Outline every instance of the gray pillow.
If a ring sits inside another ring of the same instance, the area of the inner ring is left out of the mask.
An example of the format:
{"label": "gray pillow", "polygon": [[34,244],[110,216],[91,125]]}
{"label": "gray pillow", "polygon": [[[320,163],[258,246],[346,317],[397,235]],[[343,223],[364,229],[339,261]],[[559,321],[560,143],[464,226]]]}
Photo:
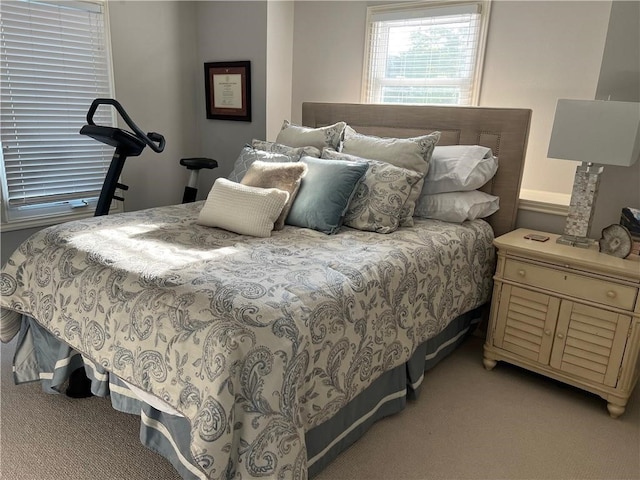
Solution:
{"label": "gray pillow", "polygon": [[322,153],[322,158],[329,159],[341,159],[351,161],[366,162],[369,166],[350,203],[344,221],[345,225],[356,229],[381,233],[391,233],[399,227],[403,208],[411,193],[413,187],[423,178],[422,174],[379,161],[366,159],[351,155],[337,152],[325,148]]}
{"label": "gray pillow", "polygon": [[349,204],[358,184],[368,168],[368,164],[339,160],[327,160],[310,157],[302,157],[301,162],[307,165],[308,169],[286,220],[287,224],[316,230],[328,234],[334,234],[341,226]]}
{"label": "gray pillow", "polygon": [[265,162],[290,162],[297,161],[299,158],[292,159],[292,157],[286,155],[273,152],[269,152],[257,149],[247,145],[241,150],[240,156],[236,160],[232,171],[227,178],[233,182],[240,183],[245,174],[253,163],[258,160]]}
{"label": "gray pillow", "polygon": [[293,124],[285,120],[275,142],[293,147],[313,146],[321,150],[326,147],[338,149],[342,140],[346,124],[345,122],[338,122],[332,125],[315,128],[306,127]]}
{"label": "gray pillow", "polygon": [[[412,170],[423,175],[427,174],[433,150],[440,137],[440,132],[435,132],[422,136],[404,139],[398,138],[389,138],[360,134],[347,125],[345,131],[342,152],[365,158],[387,162],[395,166]],[[402,217],[400,222],[401,226],[413,226],[412,218],[415,207],[415,203],[422,190],[424,179],[421,179],[412,189],[410,196],[403,208]]]}
{"label": "gray pillow", "polygon": [[321,150],[313,146],[293,147],[274,142],[253,139],[251,146],[256,149],[274,153],[283,154],[289,156],[292,161],[299,161],[302,156],[310,156],[318,158],[321,154]]}

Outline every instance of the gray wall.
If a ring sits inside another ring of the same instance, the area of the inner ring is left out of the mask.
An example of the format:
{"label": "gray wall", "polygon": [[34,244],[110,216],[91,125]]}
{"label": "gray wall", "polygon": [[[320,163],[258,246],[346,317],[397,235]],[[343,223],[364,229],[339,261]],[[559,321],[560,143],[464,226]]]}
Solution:
{"label": "gray wall", "polygon": [[[146,132],[153,131],[163,134],[166,140],[166,147],[160,155],[148,148],[138,157],[127,159],[122,174],[123,182],[131,187],[125,194],[125,210],[131,211],[180,202],[188,174],[179,163],[179,158],[199,155],[199,133],[196,127],[196,99],[193,94],[201,80],[195,74],[194,67],[196,56],[194,47],[196,40],[194,25],[196,21],[196,2],[136,1],[110,1],[109,6],[110,24],[116,97],[139,127]],[[123,128],[127,128],[125,123],[119,122]]]}
{"label": "gray wall", "polygon": [[640,1],[622,1],[613,2],[609,21],[609,25],[596,95],[597,99],[605,100],[630,101],[640,102]]}
{"label": "gray wall", "polygon": [[247,122],[206,119],[204,80],[199,81],[197,88],[192,92],[198,100],[197,123],[200,134],[200,155],[216,159],[220,165],[218,169],[207,171],[201,171],[199,195],[200,200],[205,198],[216,177],[228,175],[243,145],[255,138],[265,139],[266,125],[267,12],[267,2],[213,1],[215,2],[197,2],[197,60],[196,70],[204,78],[203,66],[205,62],[250,60],[251,64],[251,82],[252,122]]}
{"label": "gray wall", "polygon": [[283,119],[290,119],[292,100],[293,35],[294,23],[294,2],[288,1],[269,1],[267,15],[268,24],[267,29],[267,54],[268,64],[266,82],[266,139],[271,140],[275,139],[283,124]]}
{"label": "gray wall", "polygon": [[[611,6],[606,39],[603,52],[595,99],[640,102],[640,1],[614,1]],[[599,193],[590,234],[590,238],[599,238],[601,230],[608,225],[619,222],[621,208],[626,206],[640,208],[640,160],[630,168],[607,166],[602,174]],[[565,217],[521,210],[518,217],[518,226],[558,233],[562,233],[565,223]]]}
{"label": "gray wall", "polygon": [[[640,102],[640,1],[615,1],[612,6],[607,37],[596,95],[595,99]],[[640,209],[640,159],[630,168],[611,166],[605,167],[601,181],[590,237],[599,239],[601,230],[608,225],[619,222],[621,208],[626,206]]]}

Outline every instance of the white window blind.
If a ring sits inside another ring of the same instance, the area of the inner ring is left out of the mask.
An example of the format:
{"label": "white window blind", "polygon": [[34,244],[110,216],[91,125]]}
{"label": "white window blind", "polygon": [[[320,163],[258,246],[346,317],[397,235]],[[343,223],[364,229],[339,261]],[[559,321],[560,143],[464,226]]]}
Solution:
{"label": "white window blind", "polygon": [[[65,215],[80,207],[92,212],[113,154],[114,149],[78,133],[86,122],[86,112],[96,97],[112,97],[112,78],[105,5],[99,2],[3,0],[0,4],[0,16],[1,146],[2,187],[4,223],[32,218]],[[109,109],[99,109],[94,118],[97,124],[114,125],[114,113]]]}
{"label": "white window blind", "polygon": [[477,105],[490,4],[488,0],[473,1],[447,1],[406,3],[368,8],[366,48],[362,101],[366,103],[392,103]]}

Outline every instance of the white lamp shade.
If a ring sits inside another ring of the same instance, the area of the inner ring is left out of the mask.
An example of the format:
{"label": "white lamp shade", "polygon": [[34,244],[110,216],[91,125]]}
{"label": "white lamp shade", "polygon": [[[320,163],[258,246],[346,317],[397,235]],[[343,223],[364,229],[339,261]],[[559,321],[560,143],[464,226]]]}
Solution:
{"label": "white lamp shade", "polygon": [[630,166],[635,163],[640,155],[640,103],[612,101],[559,99],[557,105],[548,152],[548,156],[552,158],[580,161],[607,165]]}

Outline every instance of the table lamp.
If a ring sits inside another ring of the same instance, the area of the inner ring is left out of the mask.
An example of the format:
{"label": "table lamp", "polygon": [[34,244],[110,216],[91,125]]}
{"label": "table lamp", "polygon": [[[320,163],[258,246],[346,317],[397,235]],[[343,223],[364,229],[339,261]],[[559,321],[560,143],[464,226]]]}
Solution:
{"label": "table lamp", "polygon": [[558,99],[548,152],[548,157],[582,162],[576,169],[568,215],[563,235],[558,238],[558,243],[587,248],[592,244],[588,237],[593,216],[600,178],[603,169],[602,165],[631,166],[637,161],[640,154],[640,103],[633,102]]}

